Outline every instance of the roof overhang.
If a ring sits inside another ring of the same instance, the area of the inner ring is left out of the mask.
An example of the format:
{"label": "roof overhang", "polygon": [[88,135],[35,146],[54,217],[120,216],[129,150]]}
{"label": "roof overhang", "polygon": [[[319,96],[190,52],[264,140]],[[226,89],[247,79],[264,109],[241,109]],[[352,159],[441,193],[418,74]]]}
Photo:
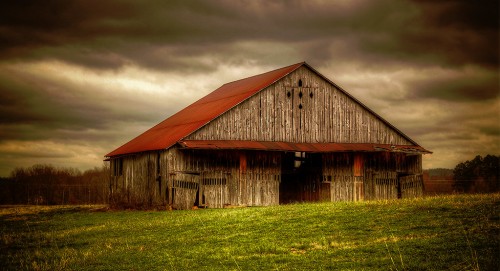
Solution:
{"label": "roof overhang", "polygon": [[321,153],[336,152],[398,152],[410,154],[427,154],[431,152],[419,146],[411,145],[397,145],[385,144],[363,143],[296,143],[288,142],[254,141],[228,140],[186,140],[177,142],[182,149],[197,149],[212,150],[216,149],[227,150],[231,149],[238,150],[255,150],[274,151],[297,152]]}

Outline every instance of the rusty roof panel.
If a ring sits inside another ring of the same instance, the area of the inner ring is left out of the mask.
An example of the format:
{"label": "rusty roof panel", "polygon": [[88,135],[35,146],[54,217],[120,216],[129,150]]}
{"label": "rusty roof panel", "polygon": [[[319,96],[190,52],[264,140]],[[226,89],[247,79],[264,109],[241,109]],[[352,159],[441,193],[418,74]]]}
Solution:
{"label": "rusty roof panel", "polygon": [[306,63],[302,62],[269,72],[225,84],[206,96],[163,121],[125,144],[106,155],[108,157],[153,150],[165,149],[171,147],[178,141],[197,130],[218,116],[227,111],[266,87],[267,87]]}
{"label": "rusty roof panel", "polygon": [[220,140],[186,140],[178,142],[181,148],[192,149],[229,149],[252,150],[279,151],[309,152],[314,153],[337,152],[349,152],[353,151],[370,152],[384,151],[389,152],[420,153],[432,153],[419,146],[411,145],[396,145],[384,144],[362,143],[303,143],[281,142],[259,141]]}

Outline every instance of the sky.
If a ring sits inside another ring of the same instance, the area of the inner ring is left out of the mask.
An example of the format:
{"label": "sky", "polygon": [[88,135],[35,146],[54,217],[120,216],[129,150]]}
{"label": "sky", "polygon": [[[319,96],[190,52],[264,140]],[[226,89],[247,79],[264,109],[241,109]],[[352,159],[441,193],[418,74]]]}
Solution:
{"label": "sky", "polygon": [[338,0],[334,1],[306,0],[235,1],[231,0],[197,1],[159,1],[110,0],[42,1],[21,0],[0,2],[0,176],[8,176],[14,168],[45,164],[83,170],[102,166],[105,155],[166,118],[226,83],[304,61],[348,92],[433,154],[423,156],[423,168],[454,168],[456,164],[486,154],[500,155],[499,38],[499,6],[496,0],[471,1],[435,0]]}

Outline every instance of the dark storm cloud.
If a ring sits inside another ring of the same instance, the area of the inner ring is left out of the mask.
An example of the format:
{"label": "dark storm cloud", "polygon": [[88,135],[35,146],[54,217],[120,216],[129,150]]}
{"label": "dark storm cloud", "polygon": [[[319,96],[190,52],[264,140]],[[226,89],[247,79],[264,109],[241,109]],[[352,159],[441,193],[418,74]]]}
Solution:
{"label": "dark storm cloud", "polygon": [[500,127],[496,126],[497,127],[493,126],[487,125],[483,125],[479,127],[480,132],[487,135],[497,137],[497,138],[500,137]]}
{"label": "dark storm cloud", "polygon": [[[22,75],[10,76],[18,79],[16,80],[11,80],[4,75],[0,77],[0,88],[2,91],[1,97],[8,97],[0,101],[0,114],[4,117],[0,118],[1,124],[18,123],[27,123],[25,124],[39,123],[45,126],[52,126],[56,127],[60,125],[69,126],[80,126],[101,127],[105,124],[99,122],[97,117],[92,118],[91,116],[101,114],[104,112],[99,112],[101,108],[97,108],[91,103],[81,103],[81,99],[72,95],[75,95],[63,87],[63,86],[33,78],[26,78]],[[17,108],[17,110],[12,109]]]}
{"label": "dark storm cloud", "polygon": [[106,93],[105,90],[81,89],[87,87],[47,79],[31,74],[26,74],[0,69],[0,141],[16,139],[28,140],[57,139],[71,140],[76,139],[82,139],[90,135],[84,131],[93,130],[104,130],[124,121],[129,124],[149,123],[157,118],[157,112],[149,110],[152,106],[148,102],[135,97],[118,93]]}
{"label": "dark storm cloud", "polygon": [[469,63],[473,63],[497,69],[499,62],[499,2],[495,0],[485,0],[480,2],[464,0],[450,0],[444,1],[422,0],[416,0],[415,2],[420,9],[420,14],[419,19],[420,27],[409,32],[404,38],[403,45],[413,50],[442,57],[447,62],[453,65],[461,65]]}
{"label": "dark storm cloud", "polygon": [[27,123],[35,121],[39,121],[42,119],[39,115],[34,112],[30,111],[30,105],[27,101],[27,97],[26,92],[22,88],[18,88],[14,85],[7,79],[0,75],[0,124],[20,124]]}
{"label": "dark storm cloud", "polygon": [[[188,65],[177,60],[181,56],[206,54],[211,44],[223,44],[230,40],[238,39],[239,27],[247,25],[248,21],[235,21],[235,17],[229,18],[232,13],[219,2],[214,3],[220,5],[208,5],[204,2],[160,1],[151,2],[146,5],[131,1],[19,1],[3,5],[0,14],[0,56],[4,59],[60,59],[93,68],[119,68],[125,64],[133,62],[150,67],[163,69],[173,67],[180,68]],[[250,28],[257,33],[257,28],[245,27],[247,33]],[[162,50],[161,46],[165,46],[167,50]]]}
{"label": "dark storm cloud", "polygon": [[[407,29],[402,25],[411,25],[418,13],[418,9],[409,3],[389,1],[343,3],[333,2],[321,3],[313,1],[213,1],[209,3],[205,1],[153,1],[146,4],[130,1],[20,1],[4,5],[0,15],[0,56],[5,59],[28,58],[57,58],[94,68],[118,68],[128,63],[137,63],[146,67],[162,69],[188,67],[193,63],[187,63],[181,58],[200,56],[217,52],[223,53],[231,50],[231,43],[245,41],[268,41],[283,42],[282,46],[298,47],[300,52],[310,60],[321,65],[324,60],[332,57],[331,44],[342,40],[346,56],[353,56],[359,48],[364,49],[364,55],[357,55],[361,58],[372,55],[377,62],[388,61],[395,52],[401,52],[401,57],[414,57],[416,52],[405,50],[407,44],[399,43]],[[420,39],[421,32],[416,32],[410,39]]]}
{"label": "dark storm cloud", "polygon": [[34,48],[46,46],[56,46],[94,38],[116,32],[120,27],[113,25],[113,22],[118,22],[132,15],[132,11],[129,5],[119,5],[111,1],[70,1],[50,0],[41,2],[36,0],[32,1],[21,1],[15,1],[3,2],[0,13],[1,37],[1,45],[2,53],[15,55]]}
{"label": "dark storm cloud", "polygon": [[435,77],[425,78],[426,79],[412,82],[408,82],[412,90],[408,98],[431,98],[449,101],[465,102],[476,101],[485,101],[497,99],[500,94],[499,78],[497,73],[493,71],[489,72],[485,70],[476,72],[476,74],[469,74],[466,72],[449,77],[436,75]]}
{"label": "dark storm cloud", "polygon": [[[335,1],[324,3],[312,1],[167,1],[152,1],[145,4],[133,1],[54,1],[17,1],[3,5],[0,14],[0,56],[5,59],[26,58],[57,58],[93,68],[113,69],[132,63],[155,69],[192,69],[198,62],[193,58],[211,54],[220,55],[231,51],[233,42],[250,41],[273,41],[298,48],[301,55],[306,55],[308,60],[321,66],[325,60],[340,56],[337,51],[343,52],[342,58],[379,65],[386,62],[397,61],[427,62],[436,60],[451,64],[475,63],[494,67],[498,62],[498,5],[496,1],[486,1],[480,5],[469,1],[357,1],[347,4]],[[210,65],[201,65],[198,70],[211,69]]]}

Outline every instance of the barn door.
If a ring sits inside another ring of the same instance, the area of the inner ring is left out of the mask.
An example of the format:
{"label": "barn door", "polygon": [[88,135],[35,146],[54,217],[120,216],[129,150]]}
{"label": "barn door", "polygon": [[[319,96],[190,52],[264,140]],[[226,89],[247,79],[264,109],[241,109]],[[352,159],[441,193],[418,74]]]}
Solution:
{"label": "barn door", "polygon": [[197,194],[199,187],[199,182],[200,178],[198,174],[177,173],[173,175],[172,192],[172,201],[174,208],[182,210],[190,209],[194,206],[196,199]]}
{"label": "barn door", "polygon": [[353,191],[353,200],[356,201],[360,201],[364,200],[364,186],[363,177],[354,177],[354,179],[353,186],[354,184]]}
{"label": "barn door", "polygon": [[320,198],[319,200],[323,202],[330,202],[331,200],[331,183],[327,182],[322,182],[321,185],[320,194]]}
{"label": "barn door", "polygon": [[398,195],[398,180],[397,173],[393,172],[385,171],[383,172],[374,172],[370,181],[371,183],[368,190],[369,198],[373,200],[392,199],[396,199]]}
{"label": "barn door", "polygon": [[228,182],[229,174],[225,173],[221,171],[211,171],[209,172],[204,172],[201,177],[200,188],[197,201],[199,204],[197,205],[203,207],[216,208],[222,208],[226,205],[230,205],[229,189]]}
{"label": "barn door", "polygon": [[285,153],[282,162],[282,176],[279,191],[279,203],[288,203],[310,201],[319,201],[322,197],[324,188],[326,193],[330,194],[329,183],[327,187],[321,183],[322,177],[322,164],[321,155],[317,154],[309,154],[297,152],[293,153]]}
{"label": "barn door", "polygon": [[398,194],[399,198],[410,198],[419,197],[423,196],[423,176],[420,174],[416,174],[418,175],[413,174],[409,175],[405,174],[406,175],[400,175],[398,179]]}

